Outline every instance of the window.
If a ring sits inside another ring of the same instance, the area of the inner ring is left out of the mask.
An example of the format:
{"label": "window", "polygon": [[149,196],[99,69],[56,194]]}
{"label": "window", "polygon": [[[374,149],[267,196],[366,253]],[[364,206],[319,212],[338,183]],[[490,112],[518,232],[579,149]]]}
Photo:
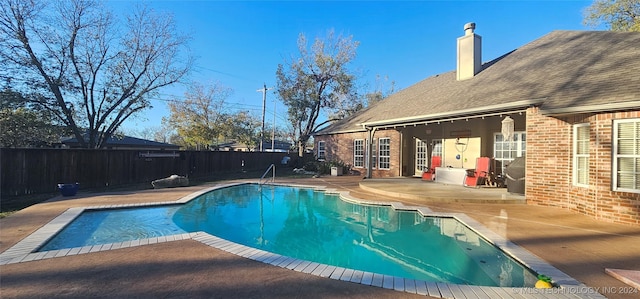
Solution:
{"label": "window", "polygon": [[326,156],[325,143],[325,141],[318,141],[317,159],[320,160],[325,160]]}
{"label": "window", "polygon": [[613,187],[614,191],[619,191],[640,193],[640,119],[629,119],[625,120],[614,120],[613,135]]}
{"label": "window", "polygon": [[[376,142],[374,138],[372,145],[371,143],[372,151],[372,157],[371,161],[372,165],[372,169],[375,169],[377,166],[377,151]],[[367,143],[367,148],[366,146],[367,150],[369,145],[368,142],[370,140],[366,139]],[[366,167],[364,168],[368,168],[368,164],[364,166]],[[365,164],[366,164],[368,160],[365,159]],[[364,154],[368,156],[368,152]]]}
{"label": "window", "polygon": [[379,161],[378,165],[380,169],[390,169],[390,138],[380,138],[378,142],[379,144],[379,148],[378,152],[379,156]]}
{"label": "window", "polygon": [[354,167],[358,167],[360,168],[364,167],[364,148],[365,150],[364,144],[364,140],[362,139],[357,139],[355,140],[354,141]]}
{"label": "window", "polygon": [[507,164],[514,160],[517,157],[521,157],[525,155],[526,149],[526,132],[514,132],[513,138],[509,141],[505,141],[503,135],[500,133],[496,133],[494,136],[494,159],[499,162],[496,170],[503,174]]}
{"label": "window", "polygon": [[432,150],[431,157],[437,156],[442,157],[443,155],[443,151],[442,140],[432,140]]}
{"label": "window", "polygon": [[573,146],[573,183],[577,186],[588,186],[589,168],[589,154],[590,128],[589,124],[578,124],[574,125]]}
{"label": "window", "polygon": [[415,174],[418,175],[427,170],[428,166],[427,155],[427,143],[420,139],[416,138],[415,141]]}

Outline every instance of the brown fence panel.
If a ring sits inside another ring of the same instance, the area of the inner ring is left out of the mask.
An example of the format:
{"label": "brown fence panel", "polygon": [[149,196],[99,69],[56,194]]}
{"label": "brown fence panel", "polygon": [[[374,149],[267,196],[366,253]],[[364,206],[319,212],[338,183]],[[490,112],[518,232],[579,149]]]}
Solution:
{"label": "brown fence panel", "polygon": [[4,197],[55,192],[58,183],[80,183],[82,189],[90,189],[146,183],[175,174],[182,175],[196,179],[209,177],[229,172],[265,170],[271,163],[278,164],[287,153],[180,151],[172,152],[151,152],[136,150],[100,150],[78,149],[21,149],[1,148],[0,153],[0,195]]}

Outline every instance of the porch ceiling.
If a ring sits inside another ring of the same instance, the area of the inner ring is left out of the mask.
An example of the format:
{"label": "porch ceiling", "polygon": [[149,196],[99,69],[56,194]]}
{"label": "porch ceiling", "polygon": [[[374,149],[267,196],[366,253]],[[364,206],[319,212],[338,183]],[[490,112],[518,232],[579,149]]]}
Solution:
{"label": "porch ceiling", "polygon": [[401,119],[395,119],[373,122],[359,124],[365,129],[370,128],[378,128],[382,129],[420,125],[470,119],[505,115],[512,114],[521,114],[526,113],[527,108],[533,106],[541,101],[526,101],[527,105],[520,105],[516,107],[508,107],[505,105],[501,105],[501,107],[485,107],[476,111],[459,111],[448,113],[434,114]]}

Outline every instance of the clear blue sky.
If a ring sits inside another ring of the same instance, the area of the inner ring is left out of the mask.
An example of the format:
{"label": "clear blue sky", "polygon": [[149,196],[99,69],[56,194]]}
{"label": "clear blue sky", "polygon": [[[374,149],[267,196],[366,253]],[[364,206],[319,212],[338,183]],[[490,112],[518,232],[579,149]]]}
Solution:
{"label": "clear blue sky", "polygon": [[[205,83],[215,80],[235,91],[227,101],[230,111],[249,110],[260,118],[262,111],[262,94],[256,91],[266,83],[267,87],[276,87],[275,73],[277,65],[298,54],[296,42],[299,34],[303,33],[309,38],[324,37],[329,29],[344,35],[352,35],[360,44],[357,50],[357,57],[351,66],[361,78],[362,93],[375,89],[376,74],[395,82],[396,90],[405,88],[427,77],[455,69],[456,38],[463,35],[463,25],[468,22],[476,22],[476,33],[483,37],[482,61],[488,61],[534,40],[554,30],[591,30],[582,24],[583,10],[593,1],[351,1],[292,1],[276,2],[254,1],[245,2],[231,1],[166,1],[146,1],[151,8],[172,13],[181,31],[192,34],[190,47],[197,60],[195,69],[189,79]],[[165,99],[180,97],[186,89],[180,85],[162,90],[160,98],[152,101],[154,108],[125,123],[124,133],[131,133],[144,127],[159,127],[162,117],[169,115]],[[134,5],[135,1],[112,1],[106,3],[120,13]],[[275,97],[272,89],[267,95],[267,121],[272,122]],[[276,110],[278,123],[283,124],[286,120],[286,108],[278,101]]]}

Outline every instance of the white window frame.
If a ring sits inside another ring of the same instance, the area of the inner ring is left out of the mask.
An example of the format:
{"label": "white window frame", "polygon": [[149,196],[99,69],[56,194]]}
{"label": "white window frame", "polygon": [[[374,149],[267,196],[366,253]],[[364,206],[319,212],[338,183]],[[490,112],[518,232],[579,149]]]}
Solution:
{"label": "white window frame", "polygon": [[[378,168],[386,170],[390,169],[390,151],[391,139],[387,137],[383,137],[385,138],[379,138],[378,141]],[[384,149],[383,146],[383,140],[385,140]]]}
{"label": "white window frame", "polygon": [[[621,192],[640,193],[640,184],[630,187],[632,188],[624,187],[620,187],[619,179],[620,175],[631,176],[633,182],[638,182],[640,175],[640,149],[638,147],[640,143],[640,133],[632,136],[631,138],[625,138],[624,140],[631,140],[631,144],[635,144],[635,153],[630,153],[620,154],[620,140],[624,139],[619,137],[620,124],[631,123],[635,123],[634,129],[636,132],[640,132],[640,118],[635,118],[633,119],[627,119],[613,120],[613,132],[612,141],[613,145],[612,158],[613,162],[612,177],[612,190]],[[620,159],[630,159],[632,162],[631,171],[623,170],[620,169]]]}
{"label": "white window frame", "polygon": [[[443,155],[443,140],[441,139],[436,139],[432,140],[432,147],[431,158],[435,156],[440,156],[442,159]],[[433,165],[430,165],[430,167],[433,167]]]}
{"label": "white window frame", "polygon": [[[573,162],[572,160],[573,176],[572,180],[574,186],[587,187],[589,186],[589,152],[590,132],[589,134],[590,127],[590,123],[582,123],[580,124],[575,124],[573,127]],[[587,135],[586,139],[579,139],[580,136],[579,131],[585,129],[585,127],[587,131]],[[580,153],[580,143],[583,143],[586,142],[586,153]],[[581,181],[582,174],[584,175],[583,171],[586,171],[586,181]],[[580,163],[586,159],[586,165]]]}
{"label": "white window frame", "polygon": [[[500,162],[502,169],[495,169],[503,174],[506,167],[505,165],[513,161],[517,157],[521,157],[526,154],[526,131],[518,131],[514,133],[512,140],[508,144],[510,148],[508,151],[504,149],[504,146],[508,143],[504,141],[504,136],[500,133],[494,133],[493,146],[493,156],[495,160]],[[503,153],[508,152],[510,156],[506,157],[498,154],[498,143],[503,147],[499,150]],[[502,141],[497,141],[498,136],[502,137]],[[515,156],[511,155],[515,151]],[[513,146],[513,149],[510,147]]]}
{"label": "white window frame", "polygon": [[353,150],[354,160],[353,167],[356,168],[364,168],[365,160],[365,140],[363,139],[354,139],[354,145]]}
{"label": "white window frame", "polygon": [[326,152],[325,141],[318,141],[317,160],[322,161],[324,161],[326,158]]}
{"label": "white window frame", "polygon": [[424,141],[418,138],[415,138],[415,152],[414,157],[415,163],[415,175],[419,175],[423,173],[429,167],[429,163],[427,155],[428,151],[428,144]]}
{"label": "white window frame", "polygon": [[[376,139],[373,139],[373,143],[371,144],[372,148],[372,156],[371,161],[372,165],[372,169],[376,169],[377,167],[377,154]],[[365,153],[365,163],[364,168],[368,168],[368,166],[369,166],[367,162],[369,161],[366,157],[368,157],[369,151],[368,152],[369,144],[369,140],[367,137],[366,142]]]}

